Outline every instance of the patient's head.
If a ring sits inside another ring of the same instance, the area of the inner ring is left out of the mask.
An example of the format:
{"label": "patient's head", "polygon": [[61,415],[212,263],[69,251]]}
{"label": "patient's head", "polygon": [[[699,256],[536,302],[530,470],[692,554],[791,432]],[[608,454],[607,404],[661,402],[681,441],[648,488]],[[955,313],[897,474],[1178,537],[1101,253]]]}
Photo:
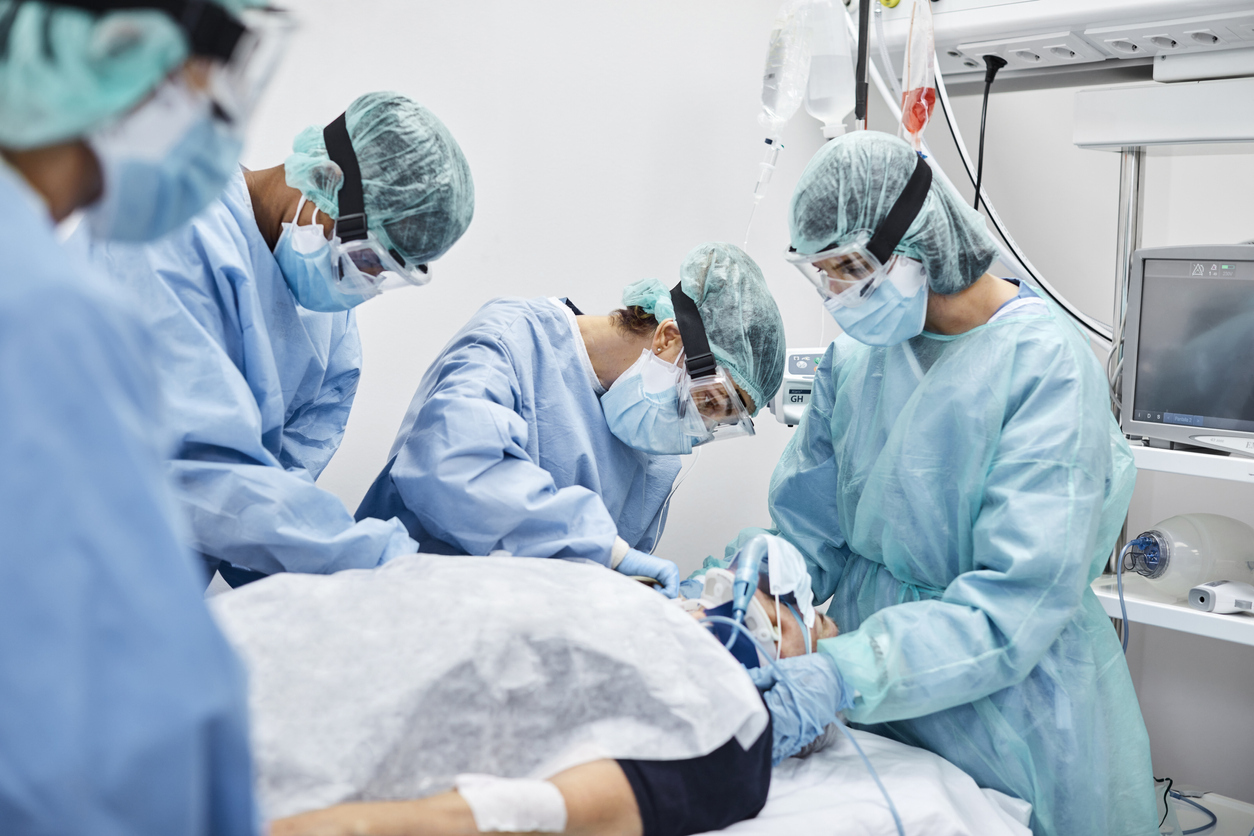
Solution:
{"label": "patient's head", "polygon": [[[777,610],[776,599],[760,588],[755,593],[755,599],[765,611],[772,626],[780,628],[780,657],[784,658],[806,654],[804,628],[790,609],[781,602]],[[817,641],[834,637],[840,632],[834,621],[827,616],[816,612],[814,628],[810,631],[811,651],[817,651]],[[695,618],[704,618],[706,614],[704,607],[699,607],[691,611]]]}

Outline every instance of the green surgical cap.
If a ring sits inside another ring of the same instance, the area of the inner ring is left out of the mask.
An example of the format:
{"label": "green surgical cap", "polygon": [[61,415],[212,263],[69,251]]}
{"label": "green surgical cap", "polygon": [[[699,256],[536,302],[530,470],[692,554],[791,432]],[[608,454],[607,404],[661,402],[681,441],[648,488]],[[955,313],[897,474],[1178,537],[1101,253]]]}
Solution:
{"label": "green surgical cap", "polygon": [[[688,253],[680,268],[681,288],[696,304],[713,353],[717,361],[754,400],[754,414],[769,402],[781,384],[785,361],[785,340],[783,320],[759,267],[746,253],[734,245],[714,242],[700,245]],[[628,286],[623,292],[623,305],[641,307],[661,322],[675,317],[669,287],[656,279],[645,279]]]}
{"label": "green surgical cap", "polygon": [[[815,154],[798,181],[791,201],[789,221],[792,246],[800,253],[811,254],[851,242],[860,230],[875,231],[890,211],[914,169],[918,156],[905,141],[881,132],[859,131],[830,141]],[[945,296],[964,289],[986,272],[996,256],[997,250],[980,214],[968,206],[938,178],[933,181],[923,207],[893,253],[920,260],[926,267],[930,289]]]}
{"label": "green surgical cap", "polygon": [[[0,0],[0,148],[29,149],[74,139],[138,104],[172,71],[188,58],[188,44],[182,30],[166,13],[154,10],[127,10],[101,14],[39,2]],[[232,11],[257,3],[232,0],[219,3]]]}
{"label": "green surgical cap", "polygon": [[[347,129],[360,166],[368,226],[387,247],[397,249],[410,263],[425,263],[441,256],[462,236],[474,216],[474,188],[467,160],[447,128],[429,110],[401,94],[377,91],[359,97],[347,109]],[[313,201],[321,211],[338,218],[338,195],[344,178],[340,168],[327,155],[321,126],[308,127],[295,138],[292,154],[285,162],[286,183]]]}

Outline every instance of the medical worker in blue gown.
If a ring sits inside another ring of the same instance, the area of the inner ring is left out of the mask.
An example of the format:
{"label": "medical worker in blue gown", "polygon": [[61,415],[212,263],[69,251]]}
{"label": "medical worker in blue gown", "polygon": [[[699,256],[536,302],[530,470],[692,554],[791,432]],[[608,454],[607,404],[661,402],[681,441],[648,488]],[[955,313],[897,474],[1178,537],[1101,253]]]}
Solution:
{"label": "medical worker in blue gown", "polygon": [[[1130,450],[1110,413],[1105,379],[1089,345],[1065,317],[1023,284],[986,273],[997,252],[980,217],[939,181],[904,141],[882,134],[862,131],[832,141],[819,151],[801,176],[790,206],[791,259],[819,287],[826,306],[845,333],[828,348],[816,378],[813,399],[771,478],[769,501],[774,527],[806,555],[817,601],[827,598],[841,635],[818,642],[821,653],[784,661],[805,691],[806,716],[788,716],[796,746],[843,707],[848,720],[889,737],[934,751],[971,774],[977,782],[1033,803],[1032,830],[1040,836],[1147,836],[1158,831],[1148,739],[1120,644],[1089,584],[1103,569],[1129,505],[1135,474]],[[791,711],[792,701],[776,701],[777,717]]]}
{"label": "medical worker in blue gown", "polygon": [[757,264],[733,244],[709,243],[694,248],[680,265],[680,282],[672,288],[655,279],[641,280],[623,291],[624,307],[608,316],[586,316],[567,300],[504,298],[489,302],[461,329],[427,371],[403,421],[387,463],[357,510],[358,519],[400,517],[427,553],[484,555],[502,551],[525,557],[583,558],[627,574],[652,578],[673,598],[679,581],[674,562],[651,555],[663,528],[666,500],[681,466],[678,456],[710,440],[753,433],[751,416],[771,398],[783,379],[784,339],[782,319]]}
{"label": "medical worker in blue gown", "polygon": [[168,451],[153,360],[156,349],[133,310],[100,274],[58,245],[54,225],[81,207],[93,235],[134,240],[156,237],[187,220],[221,191],[237,165],[243,126],[258,89],[230,83],[266,74],[240,65],[239,36],[273,47],[282,29],[281,15],[252,10],[238,29],[242,3],[206,4],[197,19],[180,14],[176,4],[135,2],[127,12],[92,12],[54,3],[0,1],[0,415],[0,831],[9,836],[60,834],[162,834],[166,836],[252,835],[256,832],[242,670],[203,604],[199,562],[184,548],[161,462]]}
{"label": "medical worker in blue gown", "polygon": [[174,234],[146,245],[92,244],[89,257],[136,297],[136,305],[159,340],[158,362],[170,421],[179,436],[170,466],[195,549],[234,586],[279,571],[328,573],[344,569],[372,567],[418,548],[397,519],[355,520],[339,499],[314,484],[341,442],[360,376],[362,351],[353,307],[389,288],[426,283],[429,266],[465,232],[473,212],[473,185],[465,157],[446,127],[427,109],[398,93],[375,92],[358,97],[334,122],[301,131],[284,165],[257,171],[237,170],[219,200]]}

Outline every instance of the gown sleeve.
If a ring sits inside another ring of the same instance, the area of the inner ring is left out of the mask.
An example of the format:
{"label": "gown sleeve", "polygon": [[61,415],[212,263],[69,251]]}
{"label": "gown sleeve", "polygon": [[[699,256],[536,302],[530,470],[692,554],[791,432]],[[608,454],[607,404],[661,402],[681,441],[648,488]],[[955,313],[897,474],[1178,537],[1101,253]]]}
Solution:
{"label": "gown sleeve", "polygon": [[[263,416],[259,404],[279,401],[254,391],[229,352],[243,358],[242,333],[266,327],[242,309],[234,289],[252,269],[244,240],[198,219],[179,246],[163,246],[158,253],[144,247],[96,246],[92,251],[93,260],[132,292],[158,342],[157,362],[169,423],[179,433],[169,468],[179,504],[189,524],[189,543],[202,554],[265,574],[280,572],[328,573],[355,568],[370,568],[418,548],[400,520],[356,520],[338,497],[313,483],[332,453],[344,428],[339,415],[348,409],[355,394],[359,348],[355,330],[342,332],[328,366],[326,382],[305,413]],[[252,385],[278,387],[278,381],[255,379]]]}
{"label": "gown sleeve", "polygon": [[391,477],[404,503],[428,531],[470,554],[483,555],[499,550],[526,557],[582,558],[608,565],[617,524],[596,492],[581,486],[557,487],[551,474],[532,459],[527,450],[529,427],[521,413],[521,393],[507,348],[498,339],[467,339],[444,355],[440,367],[427,372],[437,377],[393,463]]}
{"label": "gown sleeve", "polygon": [[256,833],[243,672],[203,604],[204,577],[180,542],[161,466],[164,447],[157,389],[150,370],[151,347],[104,299],[23,287],[23,295],[10,291],[0,310],[0,528],[0,660],[0,820],[6,833],[160,833],[174,836]]}
{"label": "gown sleeve", "polygon": [[939,599],[908,602],[877,610],[855,630],[819,643],[860,698],[847,715],[857,723],[875,723],[918,717],[970,702],[1019,683],[1032,671],[1080,608],[1103,524],[1102,517],[1112,465],[1108,412],[1080,409],[1083,385],[1075,371],[1075,358],[1055,360],[1009,405],[985,480],[981,503],[972,530],[973,569],[958,574]]}

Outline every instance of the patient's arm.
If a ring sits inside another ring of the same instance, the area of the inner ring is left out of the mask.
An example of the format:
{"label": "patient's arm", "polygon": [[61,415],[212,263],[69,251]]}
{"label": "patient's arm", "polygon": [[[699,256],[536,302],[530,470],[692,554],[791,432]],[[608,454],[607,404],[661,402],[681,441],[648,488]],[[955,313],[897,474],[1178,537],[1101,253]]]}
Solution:
{"label": "patient's arm", "polygon": [[[273,821],[269,836],[459,836],[478,833],[470,808],[457,792],[452,791],[416,801],[351,803]],[[567,827],[564,833],[574,836],[642,836],[643,826],[632,788],[618,763],[612,760],[600,760],[569,769],[549,779],[563,795],[567,811]]]}

